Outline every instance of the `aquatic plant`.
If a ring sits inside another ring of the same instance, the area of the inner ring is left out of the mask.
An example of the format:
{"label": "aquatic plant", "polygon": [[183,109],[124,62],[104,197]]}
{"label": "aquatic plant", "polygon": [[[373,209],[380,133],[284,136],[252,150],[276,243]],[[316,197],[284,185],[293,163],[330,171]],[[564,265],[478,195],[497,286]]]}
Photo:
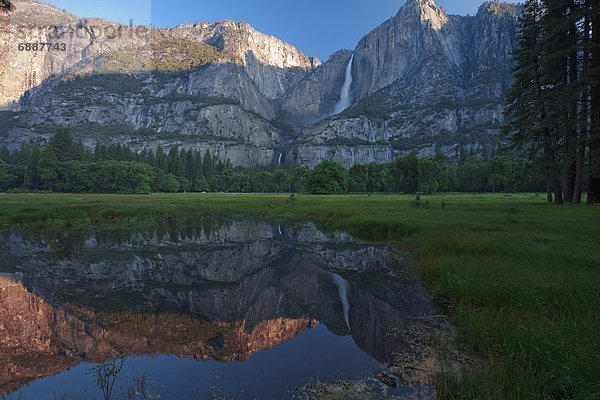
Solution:
{"label": "aquatic plant", "polygon": [[104,400],[110,400],[111,398],[116,380],[124,365],[127,357],[121,354],[118,354],[110,360],[104,362],[96,365],[89,370],[88,374],[96,377],[96,385],[101,390]]}

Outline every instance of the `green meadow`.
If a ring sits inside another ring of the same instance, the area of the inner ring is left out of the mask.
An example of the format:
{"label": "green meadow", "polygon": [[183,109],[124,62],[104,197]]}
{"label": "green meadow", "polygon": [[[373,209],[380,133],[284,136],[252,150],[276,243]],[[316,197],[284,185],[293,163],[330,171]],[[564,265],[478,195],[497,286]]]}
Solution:
{"label": "green meadow", "polygon": [[458,329],[466,350],[472,359],[460,380],[451,375],[439,377],[436,383],[441,399],[600,399],[600,208],[589,206],[553,206],[545,203],[545,196],[532,194],[508,195],[452,195],[422,196],[417,205],[415,196],[387,195],[361,196],[298,196],[293,205],[285,195],[164,194],[150,195],[20,195],[0,194],[0,227],[20,224],[76,229],[79,224],[99,223],[130,224],[151,216],[182,216],[201,213],[248,214],[274,218],[314,221],[323,229],[346,231],[362,239],[396,243],[411,251],[422,272],[425,284],[432,292],[441,308],[447,312]]}

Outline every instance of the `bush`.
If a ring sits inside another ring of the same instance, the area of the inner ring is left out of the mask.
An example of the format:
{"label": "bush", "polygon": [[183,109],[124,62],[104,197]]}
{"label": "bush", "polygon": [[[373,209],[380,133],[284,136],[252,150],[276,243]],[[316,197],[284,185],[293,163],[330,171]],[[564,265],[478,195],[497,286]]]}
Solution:
{"label": "bush", "polygon": [[312,171],[308,184],[308,189],[311,194],[342,194],[347,191],[348,177],[348,173],[343,165],[337,162],[331,161],[323,161]]}
{"label": "bush", "polygon": [[180,185],[179,181],[175,175],[171,174],[166,174],[162,173],[158,175],[156,183],[153,188],[154,190],[159,192],[174,193],[178,192],[180,189]]}

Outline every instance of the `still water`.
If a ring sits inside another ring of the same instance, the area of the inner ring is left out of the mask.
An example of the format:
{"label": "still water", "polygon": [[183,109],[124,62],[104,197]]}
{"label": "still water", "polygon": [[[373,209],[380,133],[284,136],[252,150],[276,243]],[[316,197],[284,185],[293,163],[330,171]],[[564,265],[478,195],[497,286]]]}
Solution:
{"label": "still water", "polygon": [[[110,386],[112,399],[281,399],[297,397],[305,384],[361,380],[372,383],[381,371],[394,380],[386,386],[393,394],[410,394],[428,383],[413,371],[426,372],[432,356],[426,349],[434,326],[427,323],[436,310],[414,273],[405,268],[403,252],[389,246],[364,243],[342,233],[323,233],[311,224],[288,224],[269,221],[220,217],[200,217],[184,219],[151,219],[128,224],[71,225],[42,230],[17,228],[0,231],[0,389],[7,399],[106,399],[99,376]],[[93,367],[118,365],[118,372],[111,375],[98,374]]]}

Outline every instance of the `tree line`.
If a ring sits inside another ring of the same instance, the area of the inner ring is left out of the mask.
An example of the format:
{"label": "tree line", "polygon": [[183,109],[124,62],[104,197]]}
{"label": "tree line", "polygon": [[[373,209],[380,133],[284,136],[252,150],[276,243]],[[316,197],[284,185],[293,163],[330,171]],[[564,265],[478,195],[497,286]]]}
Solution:
{"label": "tree line", "polygon": [[581,204],[586,184],[588,189],[587,203],[600,203],[600,0],[526,0],[524,6],[524,11],[520,21],[519,44],[515,57],[514,83],[507,99],[506,113],[508,118],[506,130],[511,136],[513,145],[525,151],[543,170],[548,202]]}
{"label": "tree line", "polygon": [[93,151],[86,149],[81,142],[74,140],[67,131],[59,131],[46,147],[24,146],[19,151],[9,152],[7,148],[0,149],[0,158],[6,165],[0,164],[0,191],[48,191],[81,193],[211,192],[254,193],[302,193],[325,194],[364,193],[432,193],[453,191],[466,192],[518,192],[543,190],[543,181],[533,162],[508,156],[485,158],[464,153],[458,163],[442,155],[420,159],[414,152],[387,164],[358,164],[348,169],[334,161],[324,161],[313,169],[302,167],[254,169],[234,168],[228,160],[223,161],[208,151],[203,152],[174,146],[167,150],[160,149],[137,152],[119,144],[96,146]]}

